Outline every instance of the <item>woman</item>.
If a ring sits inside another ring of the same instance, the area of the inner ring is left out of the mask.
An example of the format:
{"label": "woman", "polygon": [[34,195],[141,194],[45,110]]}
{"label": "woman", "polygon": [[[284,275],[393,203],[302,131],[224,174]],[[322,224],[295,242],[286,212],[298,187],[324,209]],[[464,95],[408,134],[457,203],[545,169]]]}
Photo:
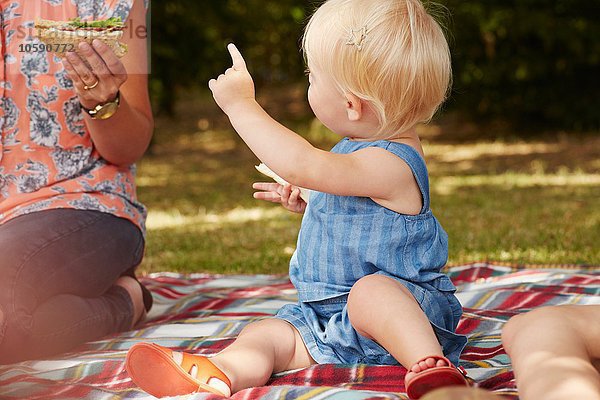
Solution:
{"label": "woman", "polygon": [[[507,353],[511,358],[520,399],[525,400],[561,400],[566,399],[589,400],[600,400],[600,324],[600,305],[562,305],[542,307],[529,312],[512,317],[505,325],[502,331],[502,343]],[[495,394],[471,388],[455,388],[435,391],[421,400],[487,400],[500,399]]]}
{"label": "woman", "polygon": [[559,399],[600,400],[600,305],[564,305],[560,306],[543,307],[511,318],[502,330],[502,341],[507,353],[511,358],[520,398],[524,400],[535,400],[539,399],[550,400]]}
{"label": "woman", "polygon": [[[133,165],[144,153],[150,141],[153,123],[147,88],[147,56],[145,30],[147,0],[13,0],[1,4],[0,127],[0,364],[43,357],[69,350],[84,342],[133,327],[151,305],[151,296],[135,279],[134,271],[143,256],[145,207],[136,200]],[[79,45],[80,56],[72,51],[63,60],[48,52],[23,52],[25,43],[39,43],[32,33],[35,19],[66,20],[77,17],[86,20],[103,19],[117,15],[127,22],[122,41],[129,46],[129,53],[120,61],[109,47],[98,41]],[[102,109],[102,120],[87,111]]]}

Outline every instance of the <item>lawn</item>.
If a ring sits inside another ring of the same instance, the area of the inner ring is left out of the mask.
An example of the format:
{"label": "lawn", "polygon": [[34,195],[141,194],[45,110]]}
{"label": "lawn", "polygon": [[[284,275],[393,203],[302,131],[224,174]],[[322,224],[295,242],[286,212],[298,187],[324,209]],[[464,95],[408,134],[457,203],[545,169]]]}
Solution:
{"label": "lawn", "polygon": [[[575,263],[600,264],[600,136],[554,134],[527,140],[479,134],[472,126],[467,134],[452,124],[440,126],[435,124],[421,129],[431,178],[433,210],[450,236],[450,264],[489,260],[519,263]],[[165,271],[226,273],[285,273],[296,242],[301,216],[289,213],[280,206],[253,200],[251,184],[263,177],[254,168],[258,161],[209,101],[194,98],[179,104],[177,118],[157,117],[154,143],[150,151],[139,164],[138,195],[149,209],[146,257],[141,268],[145,272]],[[316,122],[296,115],[307,115],[299,95],[299,101],[287,101],[285,111],[278,110],[276,100],[268,111],[280,116],[317,146],[329,149],[337,139]]]}

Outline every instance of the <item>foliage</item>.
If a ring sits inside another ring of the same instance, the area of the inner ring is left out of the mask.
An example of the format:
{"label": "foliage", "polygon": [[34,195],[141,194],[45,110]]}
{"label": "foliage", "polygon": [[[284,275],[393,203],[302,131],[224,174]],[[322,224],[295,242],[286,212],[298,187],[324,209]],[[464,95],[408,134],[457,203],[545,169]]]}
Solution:
{"label": "foliage", "polygon": [[600,27],[598,16],[600,5],[599,1],[567,0],[546,1],[540,0],[494,0],[476,1],[444,0],[452,15],[452,50],[454,61],[455,79],[453,107],[472,112],[479,118],[503,118],[525,128],[548,127],[582,130],[596,130],[600,128],[600,114],[597,109],[600,102],[600,81],[597,76],[600,69]]}
{"label": "foliage", "polygon": [[[600,99],[600,80],[597,76],[600,68],[600,26],[598,15],[600,4],[598,0],[477,0],[473,1],[437,0],[450,10],[449,36],[451,40],[454,63],[454,92],[445,109],[459,111],[475,121],[505,120],[514,126],[528,129],[539,128],[595,130],[600,129],[600,114],[597,110]],[[298,45],[304,22],[320,1],[291,0],[170,0],[153,2],[152,15],[153,38],[152,49],[153,71],[151,86],[156,106],[160,110],[172,112],[177,88],[203,87],[209,79],[221,73],[229,62],[225,45],[232,40],[243,50],[258,84],[297,81],[302,79],[303,63]]]}
{"label": "foliage", "polygon": [[[600,264],[600,252],[597,241],[600,236],[600,210],[597,205],[600,194],[600,175],[597,162],[600,150],[600,138],[587,136],[582,137],[542,138],[535,141],[481,140],[457,143],[443,142],[443,138],[423,136],[431,180],[433,211],[449,235],[451,264],[488,260],[521,263],[577,263]],[[259,162],[232,129],[199,131],[194,113],[178,109],[183,117],[174,121],[164,117],[157,118],[157,133],[155,147],[139,164],[138,191],[140,199],[149,207],[147,250],[142,269],[146,272],[162,271],[232,273],[286,273],[291,255],[295,248],[301,216],[287,211],[280,206],[253,199],[251,183],[266,179],[253,167]],[[297,130],[321,148],[329,148],[338,139],[334,134],[321,135],[320,127],[310,127],[306,124]],[[197,105],[201,99],[185,99]]]}
{"label": "foliage", "polygon": [[298,43],[307,10],[310,6],[299,0],[171,0],[152,2],[152,68],[151,90],[158,109],[172,114],[177,90],[205,86],[208,80],[223,72],[225,67],[230,61],[225,47],[230,42],[234,42],[243,51],[257,83],[280,81],[292,81],[302,77],[303,63]]}

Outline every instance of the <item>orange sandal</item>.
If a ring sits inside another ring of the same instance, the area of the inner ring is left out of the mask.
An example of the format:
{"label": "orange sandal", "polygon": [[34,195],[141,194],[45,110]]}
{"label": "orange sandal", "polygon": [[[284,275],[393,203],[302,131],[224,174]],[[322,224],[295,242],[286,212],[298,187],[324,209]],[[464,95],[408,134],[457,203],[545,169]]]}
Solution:
{"label": "orange sandal", "polygon": [[415,365],[430,358],[434,359],[436,362],[440,360],[444,361],[448,365],[444,366],[435,366],[427,369],[416,374],[413,378],[406,382],[406,389],[408,397],[412,400],[418,400],[427,393],[438,388],[453,386],[470,386],[470,384],[465,371],[454,366],[447,358],[440,356],[428,356],[416,362]]}
{"label": "orange sandal", "polygon": [[[151,343],[138,343],[131,347],[127,354],[126,363],[126,369],[133,381],[143,390],[156,397],[162,397],[182,395],[198,392],[206,392],[227,397],[231,394],[231,383],[224,373],[218,368],[206,357],[174,352],[167,348]],[[181,356],[181,364],[175,360]]]}

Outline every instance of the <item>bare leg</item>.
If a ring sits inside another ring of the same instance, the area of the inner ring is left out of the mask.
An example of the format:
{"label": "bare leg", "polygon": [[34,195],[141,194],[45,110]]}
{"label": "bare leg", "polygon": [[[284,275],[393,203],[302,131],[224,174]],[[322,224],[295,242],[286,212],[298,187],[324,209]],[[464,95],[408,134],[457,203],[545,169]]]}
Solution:
{"label": "bare leg", "polygon": [[[353,286],[348,299],[348,312],[351,323],[358,333],[366,337],[374,340],[386,349],[397,361],[410,370],[406,377],[407,381],[415,374],[430,367],[446,365],[442,360],[437,363],[432,357],[419,365],[414,364],[426,356],[443,356],[442,350],[430,322],[408,289],[398,282],[390,278],[380,275],[370,275],[361,279]],[[390,318],[395,315],[403,316],[400,318]],[[377,296],[372,295],[377,292]]]}
{"label": "bare leg", "polygon": [[309,354],[299,334],[293,326],[282,320],[273,318],[252,323],[246,326],[232,344],[215,356],[210,358],[177,352],[148,343],[139,343],[132,347],[128,353],[126,364],[126,368],[135,383],[149,393],[159,397],[189,394],[199,389],[228,397],[232,394],[246,388],[264,385],[274,373],[290,369],[303,368],[315,363]]}
{"label": "bare leg", "polygon": [[600,356],[600,306],[561,306],[542,308],[513,318],[507,323],[502,333],[502,338],[505,349],[511,357],[521,400],[550,400],[559,399],[600,400],[600,374],[593,364]]}
{"label": "bare leg", "polygon": [[264,385],[273,373],[281,372],[286,370],[302,368],[315,364],[296,329],[285,321],[277,319],[268,319],[249,324],[244,328],[236,340],[232,344],[210,360],[225,373],[231,382],[233,393],[246,388]]}

